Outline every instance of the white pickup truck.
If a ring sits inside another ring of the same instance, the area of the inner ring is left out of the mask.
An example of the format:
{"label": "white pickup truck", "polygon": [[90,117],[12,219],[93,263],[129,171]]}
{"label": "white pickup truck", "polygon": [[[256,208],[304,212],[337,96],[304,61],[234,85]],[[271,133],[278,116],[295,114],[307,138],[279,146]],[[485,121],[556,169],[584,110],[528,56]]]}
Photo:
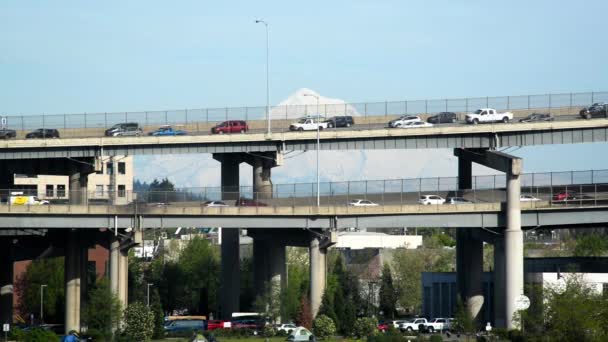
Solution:
{"label": "white pickup truck", "polygon": [[466,114],[466,122],[471,124],[475,124],[491,122],[500,122],[507,123],[508,121],[513,119],[513,114],[510,112],[498,113],[495,109],[491,108],[482,108],[477,110],[473,113]]}
{"label": "white pickup truck", "polygon": [[307,117],[305,118],[300,118],[297,122],[293,123],[289,126],[290,131],[311,131],[319,129],[320,130],[326,129],[328,126],[328,122],[321,122],[318,118]]}
{"label": "white pickup truck", "polygon": [[417,319],[413,319],[407,320],[399,325],[399,329],[403,332],[422,331],[424,331],[428,322],[426,318],[415,318]]}
{"label": "white pickup truck", "polygon": [[432,318],[425,326],[425,330],[430,333],[432,333],[436,331],[442,332],[443,331],[450,330],[451,328],[451,323],[450,319],[446,318]]}

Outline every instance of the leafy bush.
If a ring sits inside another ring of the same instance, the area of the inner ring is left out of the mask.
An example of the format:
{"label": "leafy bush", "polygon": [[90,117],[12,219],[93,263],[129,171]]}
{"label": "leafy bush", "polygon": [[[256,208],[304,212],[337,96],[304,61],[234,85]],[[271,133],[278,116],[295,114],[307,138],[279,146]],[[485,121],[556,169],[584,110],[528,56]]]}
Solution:
{"label": "leafy bush", "polygon": [[333,336],[336,332],[336,327],[334,321],[326,315],[319,315],[313,322],[313,331],[317,338],[324,339]]}
{"label": "leafy bush", "polygon": [[52,331],[36,328],[33,329],[24,331],[20,329],[13,329],[10,334],[10,339],[18,341],[37,342],[59,341],[59,337]]}
{"label": "leafy bush", "polygon": [[441,335],[433,335],[429,338],[429,342],[443,342],[443,339]]}
{"label": "leafy bush", "polygon": [[130,304],[124,312],[124,335],[132,341],[147,341],[151,339],[154,327],[154,314],[147,306],[137,301],[136,303]]}
{"label": "leafy bush", "polygon": [[378,334],[370,336],[367,338],[367,342],[405,342],[404,337],[400,333],[395,330],[394,329],[391,333],[390,329],[386,334]]}
{"label": "leafy bush", "polygon": [[265,325],[262,331],[262,336],[267,337],[272,337],[276,336],[276,330],[271,326],[273,325]]}
{"label": "leafy bush", "polygon": [[377,318],[367,317],[363,317],[357,319],[355,323],[354,332],[355,336],[359,338],[363,338],[375,335],[378,331],[377,327],[378,323]]}

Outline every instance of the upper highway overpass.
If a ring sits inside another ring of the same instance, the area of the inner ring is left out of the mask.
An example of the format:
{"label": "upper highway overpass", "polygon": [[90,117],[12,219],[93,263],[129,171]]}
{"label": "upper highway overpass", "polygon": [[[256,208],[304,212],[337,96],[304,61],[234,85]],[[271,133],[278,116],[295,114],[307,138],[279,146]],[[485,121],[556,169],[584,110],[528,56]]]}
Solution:
{"label": "upper highway overpass", "polygon": [[[318,112],[325,116],[340,115],[354,115],[355,126],[323,130],[320,134],[320,150],[402,149],[457,148],[492,148],[504,146],[523,146],[549,144],[564,144],[608,141],[608,119],[583,120],[577,115],[580,109],[594,101],[608,101],[608,93],[596,93],[427,101],[413,101],[417,106],[408,101],[385,103],[381,107],[377,104],[343,105],[342,109],[320,105]],[[248,110],[235,112],[226,108],[225,117],[201,114],[210,110],[45,116],[39,117],[7,117],[8,127],[17,130],[17,139],[0,142],[0,159],[71,158],[109,155],[257,152],[299,150],[311,150],[316,148],[316,132],[289,132],[288,126],[296,117],[316,111],[314,106],[292,108],[287,106],[282,117],[283,108],[277,107],[272,110],[272,134],[265,133],[263,116],[249,114]],[[455,111],[460,122],[440,124],[427,128],[405,129],[386,129],[386,122],[405,114],[419,115],[423,120],[437,111]],[[514,120],[510,123],[467,125],[462,121],[466,112],[476,108],[488,106],[513,112]],[[104,137],[104,129],[118,122],[138,122],[143,128],[143,137]],[[236,120],[247,120],[251,129],[248,133],[210,135],[210,127],[225,119]],[[178,125],[189,133],[185,136],[146,136],[161,124]],[[60,139],[23,139],[28,131],[41,127],[59,129]],[[517,120],[533,112],[552,112],[556,121],[546,122],[520,123]],[[360,114],[357,108],[364,108]]]}

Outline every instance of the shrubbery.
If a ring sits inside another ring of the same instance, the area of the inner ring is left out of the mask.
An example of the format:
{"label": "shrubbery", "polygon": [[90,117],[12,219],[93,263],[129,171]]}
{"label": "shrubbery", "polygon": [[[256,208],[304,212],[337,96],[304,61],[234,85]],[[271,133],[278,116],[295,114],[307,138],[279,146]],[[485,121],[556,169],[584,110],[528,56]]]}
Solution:
{"label": "shrubbery", "polygon": [[375,335],[378,331],[377,327],[378,323],[377,318],[367,317],[357,318],[354,328],[354,335],[358,338],[364,338]]}
{"label": "shrubbery", "polygon": [[334,321],[326,315],[319,315],[313,322],[313,332],[317,338],[324,339],[335,335],[336,331],[336,327]]}
{"label": "shrubbery", "polygon": [[55,333],[51,331],[35,328],[33,329],[24,331],[20,329],[13,329],[9,336],[10,339],[18,341],[37,342],[59,341],[59,337]]}
{"label": "shrubbery", "polygon": [[433,335],[429,338],[429,342],[443,342],[443,337],[440,335]]}
{"label": "shrubbery", "polygon": [[126,338],[132,341],[146,341],[150,340],[153,334],[154,324],[154,314],[145,304],[138,302],[136,303],[130,304],[124,312],[124,323],[125,325],[123,333]]}

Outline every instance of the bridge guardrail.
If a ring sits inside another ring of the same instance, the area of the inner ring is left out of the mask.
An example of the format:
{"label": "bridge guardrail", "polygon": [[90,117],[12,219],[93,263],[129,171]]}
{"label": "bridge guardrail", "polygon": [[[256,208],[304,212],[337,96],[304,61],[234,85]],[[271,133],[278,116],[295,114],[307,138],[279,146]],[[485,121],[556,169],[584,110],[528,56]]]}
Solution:
{"label": "bridge guardrail", "polygon": [[[324,117],[350,115],[354,117],[356,126],[367,128],[386,125],[389,120],[404,115],[421,115],[423,119],[432,114],[445,111],[457,113],[459,120],[464,120],[464,114],[478,108],[491,107],[500,110],[514,111],[516,118],[540,111],[551,112],[556,116],[576,115],[580,109],[596,102],[608,102],[608,92],[589,92],[585,93],[572,93],[533,95],[448,99],[397,101],[333,104],[272,106],[270,110],[271,125],[273,130],[285,131],[296,118],[317,113]],[[227,120],[243,120],[248,122],[252,131],[263,132],[266,127],[266,106],[255,107],[233,107],[131,112],[34,115],[1,115],[8,128],[17,130],[17,137],[22,138],[30,131],[41,128],[60,129],[61,137],[84,137],[103,136],[104,130],[118,123],[137,122],[143,127],[143,134],[147,134],[162,125],[172,125],[184,130],[191,134],[209,133],[212,126]]]}

